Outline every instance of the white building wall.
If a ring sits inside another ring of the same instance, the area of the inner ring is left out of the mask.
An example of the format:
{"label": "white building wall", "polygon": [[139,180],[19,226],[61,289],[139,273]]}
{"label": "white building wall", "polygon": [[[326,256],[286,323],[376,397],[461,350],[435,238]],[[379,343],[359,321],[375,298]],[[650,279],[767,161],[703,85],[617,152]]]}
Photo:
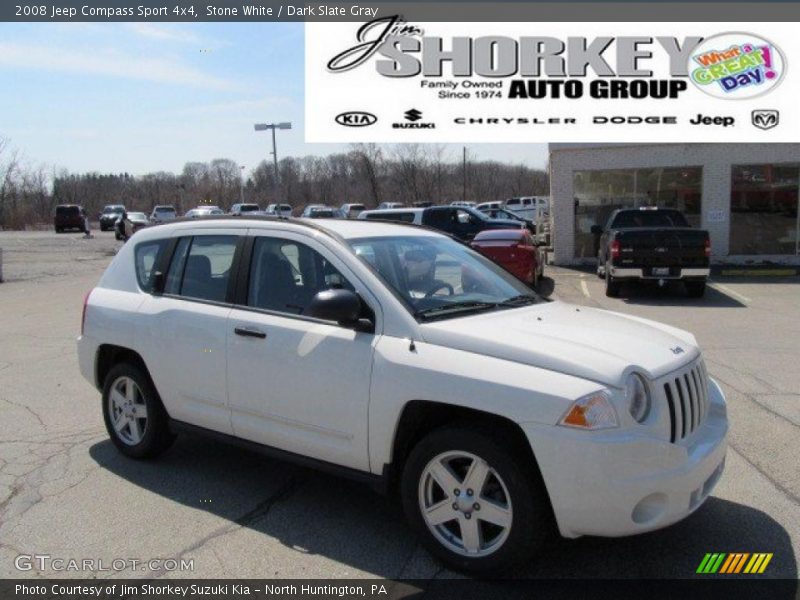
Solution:
{"label": "white building wall", "polygon": [[[550,144],[550,177],[551,211],[553,222],[553,263],[558,264],[577,264],[594,261],[574,258],[574,208],[573,175],[574,171],[644,168],[699,166],[703,169],[701,226],[709,231],[712,242],[713,261],[740,262],[767,261],[800,264],[797,256],[760,256],[729,257],[730,201],[733,165],[777,163],[800,163],[800,144],[711,144],[689,143],[684,144],[646,144],[631,145],[613,144]],[[721,210],[723,221],[713,221],[708,217]]]}

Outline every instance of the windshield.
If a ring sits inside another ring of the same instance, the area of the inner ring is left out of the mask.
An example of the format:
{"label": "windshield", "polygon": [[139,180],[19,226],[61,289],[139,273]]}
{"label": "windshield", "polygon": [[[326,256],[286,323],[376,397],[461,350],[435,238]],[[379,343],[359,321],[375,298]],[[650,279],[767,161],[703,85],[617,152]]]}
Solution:
{"label": "windshield", "polygon": [[176,212],[174,208],[170,207],[156,207],[155,210],[156,213],[174,213]]}
{"label": "windshield", "polygon": [[258,205],[250,204],[243,204],[245,205],[240,205],[239,210],[241,212],[252,212],[259,211],[259,209]]}
{"label": "windshield", "polygon": [[121,206],[106,206],[103,210],[104,215],[105,214],[120,213],[123,211],[123,207]]}
{"label": "windshield", "polygon": [[353,239],[349,242],[355,253],[377,273],[397,296],[401,298],[418,319],[426,320],[449,318],[482,311],[506,309],[542,301],[527,286],[481,255],[452,239],[432,236],[395,236]]}

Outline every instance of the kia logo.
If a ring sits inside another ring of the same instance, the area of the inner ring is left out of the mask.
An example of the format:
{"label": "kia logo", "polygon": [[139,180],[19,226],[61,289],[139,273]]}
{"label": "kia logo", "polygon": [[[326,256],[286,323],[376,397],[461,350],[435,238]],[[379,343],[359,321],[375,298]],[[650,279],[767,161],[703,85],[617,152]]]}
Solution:
{"label": "kia logo", "polygon": [[341,125],[351,127],[363,127],[372,125],[376,123],[378,119],[374,114],[368,112],[358,111],[350,111],[339,114],[335,118],[336,122]]}

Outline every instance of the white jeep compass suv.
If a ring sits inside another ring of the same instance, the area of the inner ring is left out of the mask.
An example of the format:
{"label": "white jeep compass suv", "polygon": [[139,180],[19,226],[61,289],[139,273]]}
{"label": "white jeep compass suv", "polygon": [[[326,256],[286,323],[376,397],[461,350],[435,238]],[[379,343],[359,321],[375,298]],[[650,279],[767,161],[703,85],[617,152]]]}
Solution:
{"label": "white jeep compass suv", "polygon": [[271,217],[211,218],[177,222],[137,232],[115,257],[96,288],[87,297],[78,349],[81,372],[102,394],[102,408],[109,435],[121,452],[133,458],[151,458],[166,450],[179,430],[214,432],[284,458],[292,458],[384,485],[389,494],[399,494],[408,520],[433,554],[455,569],[488,574],[530,559],[555,525],[562,536],[622,536],[661,528],[692,514],[709,495],[723,470],[728,426],[723,392],[709,376],[694,337],[685,331],[630,316],[542,299],[505,271],[456,240],[422,227],[358,220],[307,221]]}

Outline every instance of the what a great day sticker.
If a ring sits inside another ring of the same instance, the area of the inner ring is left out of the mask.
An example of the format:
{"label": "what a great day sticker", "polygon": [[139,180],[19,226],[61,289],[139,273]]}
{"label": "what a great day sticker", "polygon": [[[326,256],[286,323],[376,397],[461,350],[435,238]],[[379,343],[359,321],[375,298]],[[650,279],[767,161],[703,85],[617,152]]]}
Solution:
{"label": "what a great day sticker", "polygon": [[706,39],[694,49],[689,60],[689,70],[693,83],[704,92],[716,97],[730,99],[745,99],[763,95],[778,85],[783,78],[786,70],[786,61],[780,49],[769,41],[757,35],[748,33],[723,33]]}

